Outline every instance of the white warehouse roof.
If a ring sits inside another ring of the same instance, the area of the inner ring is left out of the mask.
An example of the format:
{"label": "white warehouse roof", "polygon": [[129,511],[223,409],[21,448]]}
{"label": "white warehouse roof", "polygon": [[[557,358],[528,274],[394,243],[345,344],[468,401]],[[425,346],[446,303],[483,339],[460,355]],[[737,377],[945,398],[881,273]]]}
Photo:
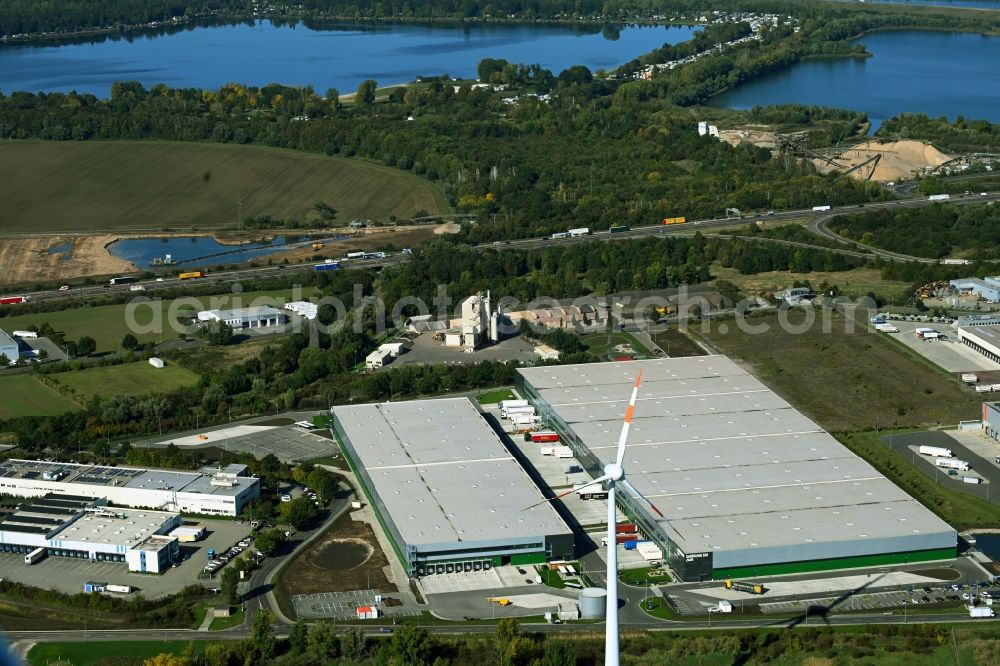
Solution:
{"label": "white warehouse roof", "polygon": [[526,507],[545,499],[537,487],[467,398],[441,399],[334,407],[333,414],[350,440],[377,493],[407,545],[489,541],[566,534],[572,531],[548,502],[525,511]]}
{"label": "white warehouse roof", "polygon": [[613,460],[627,402],[640,368],[643,373],[624,462],[628,479],[667,516],[671,529],[664,530],[684,553],[735,551],[814,544],[818,547],[868,539],[900,539],[923,535],[947,539],[953,529],[731,360],[720,355],[682,358],[518,369],[526,381],[603,464]]}

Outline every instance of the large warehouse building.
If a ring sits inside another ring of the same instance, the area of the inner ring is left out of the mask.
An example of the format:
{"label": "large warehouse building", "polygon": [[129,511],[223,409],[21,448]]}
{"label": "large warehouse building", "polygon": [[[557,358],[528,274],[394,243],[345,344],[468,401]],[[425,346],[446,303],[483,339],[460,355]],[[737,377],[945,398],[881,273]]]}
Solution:
{"label": "large warehouse building", "polygon": [[954,530],[736,364],[722,355],[671,359],[518,369],[517,387],[573,450],[579,460],[594,477],[613,459],[627,401],[639,369],[644,372],[624,463],[628,479],[667,516],[668,523],[656,518],[630,496],[621,498],[622,510],[636,521],[645,535],[661,545],[678,577],[686,581],[775,574],[944,559],[956,556],[957,536]]}
{"label": "large warehouse building", "polygon": [[549,502],[524,510],[545,497],[467,398],[442,399],[336,407],[332,409],[334,430],[409,575],[474,570],[500,565],[541,563],[549,559],[572,559],[574,552],[573,533]]}
{"label": "large warehouse building", "polygon": [[95,465],[11,459],[0,463],[0,493],[20,497],[40,497],[48,494],[77,496],[93,499],[106,499],[114,505],[219,516],[235,516],[240,514],[245,506],[260,494],[259,479],[245,476],[246,465],[231,465],[223,469],[206,468],[196,472],[99,466]]}
{"label": "large warehouse building", "polygon": [[145,573],[162,573],[180,558],[178,541],[166,534],[181,523],[180,514],[145,510],[110,508],[103,501],[80,496],[47,494],[21,506],[17,512],[4,517],[0,525],[0,552],[29,554],[43,548],[47,555],[96,561],[126,562],[130,571]]}

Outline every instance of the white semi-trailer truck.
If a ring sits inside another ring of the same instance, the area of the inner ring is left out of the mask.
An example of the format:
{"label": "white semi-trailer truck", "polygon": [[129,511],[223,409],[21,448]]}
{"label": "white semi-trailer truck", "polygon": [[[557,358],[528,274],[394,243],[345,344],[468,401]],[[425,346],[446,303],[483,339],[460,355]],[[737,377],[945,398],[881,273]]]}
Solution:
{"label": "white semi-trailer truck", "polygon": [[922,445],[918,447],[918,452],[922,455],[936,457],[951,458],[955,456],[950,449],[939,447]]}
{"label": "white semi-trailer truck", "polygon": [[937,458],[935,461],[936,466],[949,469],[955,469],[961,471],[968,471],[970,468],[970,464],[966,461],[956,459],[942,458]]}

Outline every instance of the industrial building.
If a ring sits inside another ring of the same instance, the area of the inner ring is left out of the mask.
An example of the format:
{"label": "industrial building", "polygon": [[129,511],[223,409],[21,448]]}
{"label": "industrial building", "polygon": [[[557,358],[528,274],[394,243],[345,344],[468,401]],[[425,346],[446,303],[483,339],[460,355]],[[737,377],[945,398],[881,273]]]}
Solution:
{"label": "industrial building", "polygon": [[225,468],[205,468],[197,472],[97,466],[97,465],[12,459],[0,463],[0,493],[19,497],[68,496],[106,500],[118,506],[222,516],[235,516],[241,513],[244,507],[260,494],[259,479],[245,476],[246,465],[230,465]]}
{"label": "industrial building", "polygon": [[380,368],[389,363],[392,359],[397,357],[403,353],[405,346],[403,342],[392,342],[383,344],[366,356],[366,370],[375,370]]}
{"label": "industrial building", "polygon": [[19,360],[19,346],[18,341],[14,339],[4,331],[0,330],[0,356],[6,357],[9,364],[11,364]]}
{"label": "industrial building", "polygon": [[260,306],[237,309],[213,310],[200,311],[197,316],[199,322],[224,322],[236,330],[242,329],[259,328],[283,325],[287,320],[287,316],[271,306]]}
{"label": "industrial building", "polygon": [[411,576],[488,568],[496,565],[541,563],[549,559],[572,559],[574,551],[573,533],[549,502],[524,510],[545,497],[467,398],[441,399],[332,407],[334,430],[349,461],[387,533],[404,568]]}
{"label": "industrial building", "polygon": [[971,325],[963,325],[960,321],[957,329],[959,341],[991,360],[995,362],[1000,362],[1000,322],[985,323],[981,319]]}
{"label": "industrial building", "polygon": [[983,415],[982,424],[984,433],[994,440],[1000,442],[1000,402],[992,402],[988,403],[983,403]]}
{"label": "industrial building", "polygon": [[994,276],[992,277],[978,278],[972,277],[968,278],[954,279],[949,282],[950,287],[963,294],[973,294],[986,301],[994,303],[1000,303],[1000,276]]}
{"label": "industrial building", "polygon": [[702,356],[656,360],[518,369],[516,388],[535,405],[547,426],[557,431],[573,450],[579,463],[595,478],[614,456],[627,401],[640,368],[644,373],[634,413],[625,463],[627,478],[668,517],[665,523],[628,495],[619,498],[622,511],[639,525],[639,531],[662,546],[675,573],[684,581],[764,575],[955,558],[957,532],[725,356]]}
{"label": "industrial building", "polygon": [[165,535],[181,523],[181,516],[176,513],[108,507],[104,500],[71,495],[49,493],[21,506],[18,511],[5,517],[0,524],[0,552],[28,554],[42,547],[48,556],[127,563],[129,571],[160,574],[178,560],[179,548],[177,539]]}
{"label": "industrial building", "polygon": [[446,332],[444,337],[446,346],[461,346],[465,352],[472,352],[489,342],[497,342],[499,338],[499,320],[502,315],[500,309],[492,310],[490,294],[481,292],[463,301],[461,307],[461,320],[451,322],[452,328]]}

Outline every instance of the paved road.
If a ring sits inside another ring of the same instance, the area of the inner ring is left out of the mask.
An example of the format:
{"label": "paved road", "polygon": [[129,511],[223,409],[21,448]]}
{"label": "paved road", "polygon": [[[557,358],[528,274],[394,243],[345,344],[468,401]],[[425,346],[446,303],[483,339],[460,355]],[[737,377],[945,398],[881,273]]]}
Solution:
{"label": "paved road", "polygon": [[[478,245],[474,248],[483,251],[498,249],[526,249],[591,242],[604,242],[650,236],[690,235],[696,232],[736,226],[754,221],[808,219],[813,230],[839,242],[854,245],[875,254],[900,261],[913,261],[935,264],[935,260],[894,253],[865,246],[830,232],[824,224],[836,214],[901,207],[924,207],[934,204],[925,197],[894,201],[865,204],[863,208],[847,206],[834,208],[830,211],[816,211],[809,209],[777,211],[770,215],[754,215],[739,219],[712,219],[694,220],[678,225],[652,225],[632,228],[628,231],[612,234],[607,231],[599,231],[587,236],[555,239],[549,237],[522,239]],[[185,281],[194,284],[214,283],[219,284],[240,282],[246,280],[277,275],[310,267],[315,261],[285,266],[264,266],[212,273],[204,278]],[[80,287],[67,292],[52,290],[25,293],[34,300],[68,299],[104,294],[129,292],[131,285],[100,285]],[[354,259],[341,261],[344,268],[374,268],[394,265],[408,260],[409,255],[396,254],[380,259],[358,260]],[[181,282],[177,277],[165,277],[160,280],[140,281],[145,290],[136,294],[178,287]],[[1000,200],[1000,193],[991,193],[986,196],[955,197],[949,202],[958,205],[980,204]],[[764,242],[775,242],[762,239],[753,239]]]}
{"label": "paved road", "polygon": [[[936,264],[939,260],[930,258],[913,256],[877,248],[856,241],[837,234],[829,229],[827,225],[835,216],[849,212],[855,213],[881,209],[912,208],[925,207],[939,202],[929,201],[926,197],[917,199],[903,199],[892,202],[884,202],[873,204],[866,204],[864,209],[845,207],[834,214],[828,214],[810,219],[807,225],[809,229],[818,234],[846,245],[850,245],[867,251],[878,256],[896,261]],[[953,196],[947,203],[957,205],[972,205],[986,203],[1000,200],[1000,193],[988,193],[985,197],[980,194],[966,196],[962,195]]]}

